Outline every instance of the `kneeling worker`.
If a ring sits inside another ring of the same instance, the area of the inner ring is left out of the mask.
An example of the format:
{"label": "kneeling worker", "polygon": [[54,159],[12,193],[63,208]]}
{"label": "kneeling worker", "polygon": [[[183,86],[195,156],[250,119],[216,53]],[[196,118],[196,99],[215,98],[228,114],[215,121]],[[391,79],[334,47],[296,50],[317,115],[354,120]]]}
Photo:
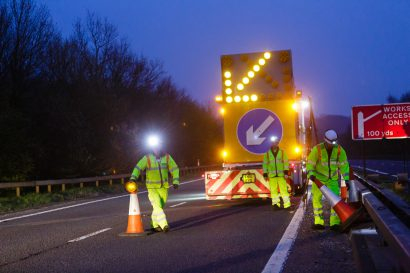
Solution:
{"label": "kneeling worker", "polygon": [[179,185],[179,169],[173,158],[168,154],[161,151],[159,138],[156,136],[152,136],[148,138],[148,145],[152,148],[152,153],[147,154],[138,162],[133,171],[130,180],[135,182],[143,170],[146,170],[146,187],[148,191],[148,197],[153,208],[151,219],[151,226],[153,232],[169,231],[169,226],[166,219],[166,216],[163,209],[167,200],[168,194],[169,182],[171,178],[168,177],[168,173],[172,174],[172,184],[175,190]]}
{"label": "kneeling worker", "polygon": [[264,154],[263,163],[263,175],[265,179],[269,181],[272,203],[273,208],[276,210],[280,208],[280,200],[278,190],[278,186],[280,191],[280,197],[282,197],[283,202],[283,206],[285,209],[289,208],[291,204],[286,181],[285,179],[289,174],[289,166],[288,159],[287,155],[285,151],[279,148],[279,140],[276,136],[271,137],[272,145],[268,152]]}

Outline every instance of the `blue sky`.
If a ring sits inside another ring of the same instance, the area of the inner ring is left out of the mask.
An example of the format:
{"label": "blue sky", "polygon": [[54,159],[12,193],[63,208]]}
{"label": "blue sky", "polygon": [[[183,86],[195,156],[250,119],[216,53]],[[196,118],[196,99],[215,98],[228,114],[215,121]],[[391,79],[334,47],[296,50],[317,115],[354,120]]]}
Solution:
{"label": "blue sky", "polygon": [[221,89],[220,64],[220,55],[271,50],[292,49],[293,65],[296,87],[312,97],[314,104],[314,109],[317,114],[340,114],[348,116],[353,105],[374,104],[385,104],[387,95],[399,96],[410,89],[410,1],[403,0],[385,1],[378,0],[346,1],[318,0],[304,1],[255,0],[251,1],[231,0],[188,1],[164,0],[36,0],[36,2],[47,6],[58,28],[66,35],[71,32],[74,21],[78,18],[84,18],[88,10],[108,19],[112,24],[116,25],[121,36],[125,36],[135,52],[162,62],[167,73],[171,75],[178,87],[185,89],[188,94],[196,100],[203,103],[212,102]]}

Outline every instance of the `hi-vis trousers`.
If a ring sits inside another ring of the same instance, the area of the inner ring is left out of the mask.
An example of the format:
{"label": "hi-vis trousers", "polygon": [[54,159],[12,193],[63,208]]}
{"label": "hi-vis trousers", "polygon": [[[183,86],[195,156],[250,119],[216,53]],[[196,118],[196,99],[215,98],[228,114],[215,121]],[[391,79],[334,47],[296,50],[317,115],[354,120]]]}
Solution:
{"label": "hi-vis trousers", "polygon": [[278,191],[278,187],[279,187],[280,193],[280,197],[282,197],[283,203],[283,208],[287,208],[291,206],[291,204],[286,181],[284,177],[272,177],[274,178],[269,178],[269,182],[270,188],[271,193],[272,205],[276,205],[280,207],[280,200]]}
{"label": "hi-vis trousers", "polygon": [[164,188],[154,189],[148,189],[148,197],[153,208],[152,214],[151,217],[151,226],[154,228],[159,227],[163,228],[168,225],[166,218],[166,216],[163,210],[164,207],[167,200],[168,194],[168,189],[163,187]]}
{"label": "hi-vis trousers", "polygon": [[[312,187],[312,200],[314,216],[314,224],[317,224],[324,225],[322,198],[322,193],[318,187],[313,182]],[[330,189],[333,193],[339,196],[340,196],[340,190],[339,185],[337,180],[329,180],[326,182],[321,181],[324,185]],[[333,209],[331,209],[330,216],[330,226],[337,225],[341,224],[340,223],[340,219],[336,213]]]}

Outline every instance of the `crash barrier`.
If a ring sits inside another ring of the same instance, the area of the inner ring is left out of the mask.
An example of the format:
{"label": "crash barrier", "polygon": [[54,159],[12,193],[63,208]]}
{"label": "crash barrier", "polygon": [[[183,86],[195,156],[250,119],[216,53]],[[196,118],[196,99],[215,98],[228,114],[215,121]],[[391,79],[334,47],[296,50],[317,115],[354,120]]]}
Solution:
{"label": "crash barrier", "polygon": [[[102,182],[108,182],[109,187],[113,185],[114,181],[120,181],[121,184],[124,184],[124,181],[130,177],[131,173],[126,174],[121,174],[105,176],[101,176],[84,178],[67,179],[47,180],[34,181],[16,182],[10,182],[0,183],[0,189],[15,189],[16,195],[18,198],[21,194],[22,188],[35,188],[35,193],[40,193],[41,186],[47,186],[47,191],[48,193],[52,192],[52,186],[59,185],[60,190],[64,192],[67,184],[79,184],[79,188],[83,188],[85,183],[94,183],[95,187],[99,187]],[[210,170],[214,170],[217,168],[221,168],[221,165],[205,165],[207,166],[184,167],[180,168],[180,177],[191,174],[196,174]]]}
{"label": "crash barrier", "polygon": [[[390,195],[385,191],[376,186],[377,184],[356,174],[354,182],[351,180],[353,187],[358,190],[356,194],[374,223],[377,233],[384,241],[394,254],[395,262],[394,266],[397,270],[397,272],[410,272],[410,267],[408,266],[410,263],[410,232],[408,220],[410,213],[410,206],[398,198]],[[373,270],[369,267],[369,263],[363,262],[362,271],[366,271]],[[353,231],[350,238],[358,237]]]}

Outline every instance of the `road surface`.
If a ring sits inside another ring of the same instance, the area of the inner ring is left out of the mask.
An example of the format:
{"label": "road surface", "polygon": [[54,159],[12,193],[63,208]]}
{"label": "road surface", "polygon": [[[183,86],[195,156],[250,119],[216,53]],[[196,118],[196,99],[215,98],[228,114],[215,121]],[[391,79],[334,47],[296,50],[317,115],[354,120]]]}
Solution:
{"label": "road surface", "polygon": [[[184,182],[178,190],[170,189],[169,200],[165,209],[171,230],[168,234],[161,233],[143,237],[121,237],[117,235],[125,231],[127,223],[129,199],[127,194],[55,205],[51,207],[0,216],[0,272],[223,272],[262,272],[292,219],[299,202],[299,198],[292,198],[292,209],[288,211],[273,211],[269,200],[215,201],[205,201],[203,178]],[[149,216],[151,210],[146,191],[138,194],[145,228],[149,230]]]}

